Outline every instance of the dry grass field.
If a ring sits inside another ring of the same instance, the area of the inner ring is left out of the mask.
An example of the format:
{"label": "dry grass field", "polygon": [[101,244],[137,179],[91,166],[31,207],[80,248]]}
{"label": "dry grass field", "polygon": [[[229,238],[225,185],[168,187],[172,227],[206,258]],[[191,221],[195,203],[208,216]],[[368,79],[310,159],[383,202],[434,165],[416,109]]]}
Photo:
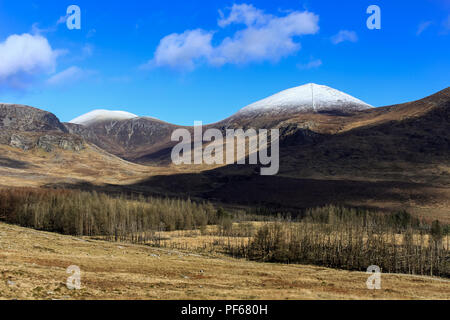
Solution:
{"label": "dry grass field", "polygon": [[[256,263],[219,256],[198,255],[183,251],[167,249],[157,249],[146,246],[113,243],[85,238],[78,238],[33,230],[0,223],[0,299],[182,299],[375,299],[450,299],[450,283],[444,279],[403,275],[382,274],[382,290],[371,291],[366,288],[367,273],[343,271],[311,266]],[[65,268],[76,264],[81,270],[81,290],[70,290],[65,286],[68,275]]]}

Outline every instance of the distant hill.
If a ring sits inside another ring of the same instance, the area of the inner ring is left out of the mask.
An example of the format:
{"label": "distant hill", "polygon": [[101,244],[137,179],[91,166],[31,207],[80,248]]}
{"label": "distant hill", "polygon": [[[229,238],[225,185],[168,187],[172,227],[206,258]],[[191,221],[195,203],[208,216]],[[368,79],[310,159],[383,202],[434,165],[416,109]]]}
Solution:
{"label": "distant hill", "polygon": [[[181,127],[148,117],[139,117],[123,111],[96,110],[71,121],[66,127],[73,133],[80,134],[88,140],[111,153],[131,161],[150,164],[167,164],[170,160],[170,149],[176,144],[170,138],[173,131]],[[284,91],[246,107],[230,118],[215,124],[205,125],[205,129],[210,128],[216,128],[224,130],[228,128],[259,127],[272,128],[278,125],[281,119],[288,119],[293,117],[297,114],[304,114],[330,112],[341,114],[350,114],[360,111],[374,108],[362,101],[342,92],[326,86],[311,84],[302,86]],[[269,122],[262,120],[269,117],[274,121]],[[82,127],[75,126],[74,124],[82,125]]]}

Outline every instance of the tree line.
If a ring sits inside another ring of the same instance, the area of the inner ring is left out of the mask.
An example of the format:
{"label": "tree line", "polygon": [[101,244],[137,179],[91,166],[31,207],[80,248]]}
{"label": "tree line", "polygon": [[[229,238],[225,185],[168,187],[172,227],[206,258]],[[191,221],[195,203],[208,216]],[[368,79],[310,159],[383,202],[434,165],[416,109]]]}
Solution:
{"label": "tree line", "polygon": [[18,188],[0,190],[0,220],[10,223],[41,230],[79,236],[106,236],[111,239],[116,240],[128,239],[130,235],[134,237],[151,237],[157,231],[166,231],[198,229],[210,224],[218,223],[217,211],[211,203],[205,202],[199,203],[189,200],[146,197],[141,196],[129,197],[122,195],[114,197],[102,193],[66,190]]}
{"label": "tree line", "polygon": [[[197,202],[190,200],[121,195],[113,196],[101,193],[72,190],[22,188],[0,189],[0,220],[30,228],[76,236],[98,236],[113,241],[123,241],[158,246],[165,245],[161,241],[161,233],[165,231],[186,230],[200,230],[203,235],[207,225],[216,225],[215,231],[210,236],[224,239],[213,245],[220,251],[236,257],[265,262],[310,264],[343,269],[364,271],[372,264],[382,268],[383,272],[404,273],[450,277],[449,226],[436,221],[431,223],[417,219],[406,212],[382,213],[368,210],[331,206],[306,210],[294,218],[289,214],[268,215],[260,210],[234,213],[215,207],[210,202]],[[254,225],[249,221],[264,221]]]}
{"label": "tree line", "polygon": [[251,260],[266,262],[310,264],[342,269],[364,271],[371,265],[378,265],[384,272],[393,273],[403,273],[450,277],[449,228],[436,221],[430,224],[413,217],[406,212],[390,213],[382,213],[331,206],[308,210],[305,216],[296,221],[282,221],[264,224],[249,241],[229,242],[227,249],[229,254],[235,257],[244,257]]}

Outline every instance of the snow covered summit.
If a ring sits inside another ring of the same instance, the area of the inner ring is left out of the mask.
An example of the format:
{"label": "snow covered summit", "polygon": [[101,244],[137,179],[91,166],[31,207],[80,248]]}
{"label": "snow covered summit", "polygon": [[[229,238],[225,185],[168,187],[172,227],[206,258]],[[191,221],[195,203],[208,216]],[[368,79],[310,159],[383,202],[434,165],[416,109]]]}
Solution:
{"label": "snow covered summit", "polygon": [[280,113],[289,112],[311,112],[334,111],[348,112],[364,110],[373,108],[372,106],[358,99],[347,94],[327,86],[310,83],[305,85],[286,90],[250,105],[242,109],[238,114]]}
{"label": "snow covered summit", "polygon": [[138,116],[128,112],[122,111],[99,110],[95,110],[80,116],[70,121],[70,123],[88,126],[98,122],[109,121],[113,121],[126,120],[131,119],[138,118]]}

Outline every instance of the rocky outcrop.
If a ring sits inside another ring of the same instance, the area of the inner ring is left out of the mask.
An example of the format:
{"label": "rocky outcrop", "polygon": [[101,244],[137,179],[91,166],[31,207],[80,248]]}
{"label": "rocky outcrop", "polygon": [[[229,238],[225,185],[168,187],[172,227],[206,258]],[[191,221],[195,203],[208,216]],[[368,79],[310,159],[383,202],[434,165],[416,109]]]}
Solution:
{"label": "rocky outcrop", "polygon": [[54,114],[28,106],[9,104],[0,104],[0,129],[9,130],[31,132],[36,132],[55,131],[67,133],[68,131],[65,127]]}
{"label": "rocky outcrop", "polygon": [[21,105],[7,104],[0,104],[0,143],[26,151],[35,148],[40,148],[48,152],[50,152],[58,148],[64,150],[79,151],[85,148],[83,138],[76,135],[70,134],[68,129],[62,124],[56,116],[51,113],[31,107]]}
{"label": "rocky outcrop", "polygon": [[84,149],[84,140],[74,135],[54,135],[48,134],[40,137],[37,141],[36,146],[48,152],[50,152],[57,148],[70,151],[74,151],[78,152]]}
{"label": "rocky outcrop", "polygon": [[13,133],[12,135],[11,133],[9,145],[13,147],[21,149],[25,151],[29,150],[35,147],[36,145],[36,141],[33,137],[22,134],[17,133]]}
{"label": "rocky outcrop", "polygon": [[69,133],[80,137],[87,141],[88,141],[95,144],[99,146],[101,145],[101,140],[97,135],[92,128],[77,124],[71,123],[63,123],[64,127],[65,126]]}
{"label": "rocky outcrop", "polygon": [[85,140],[75,135],[58,132],[46,132],[48,133],[31,132],[4,131],[0,133],[0,144],[8,145],[12,147],[21,149],[27,151],[35,148],[39,148],[47,152],[51,152],[57,149],[79,152],[85,148]]}

